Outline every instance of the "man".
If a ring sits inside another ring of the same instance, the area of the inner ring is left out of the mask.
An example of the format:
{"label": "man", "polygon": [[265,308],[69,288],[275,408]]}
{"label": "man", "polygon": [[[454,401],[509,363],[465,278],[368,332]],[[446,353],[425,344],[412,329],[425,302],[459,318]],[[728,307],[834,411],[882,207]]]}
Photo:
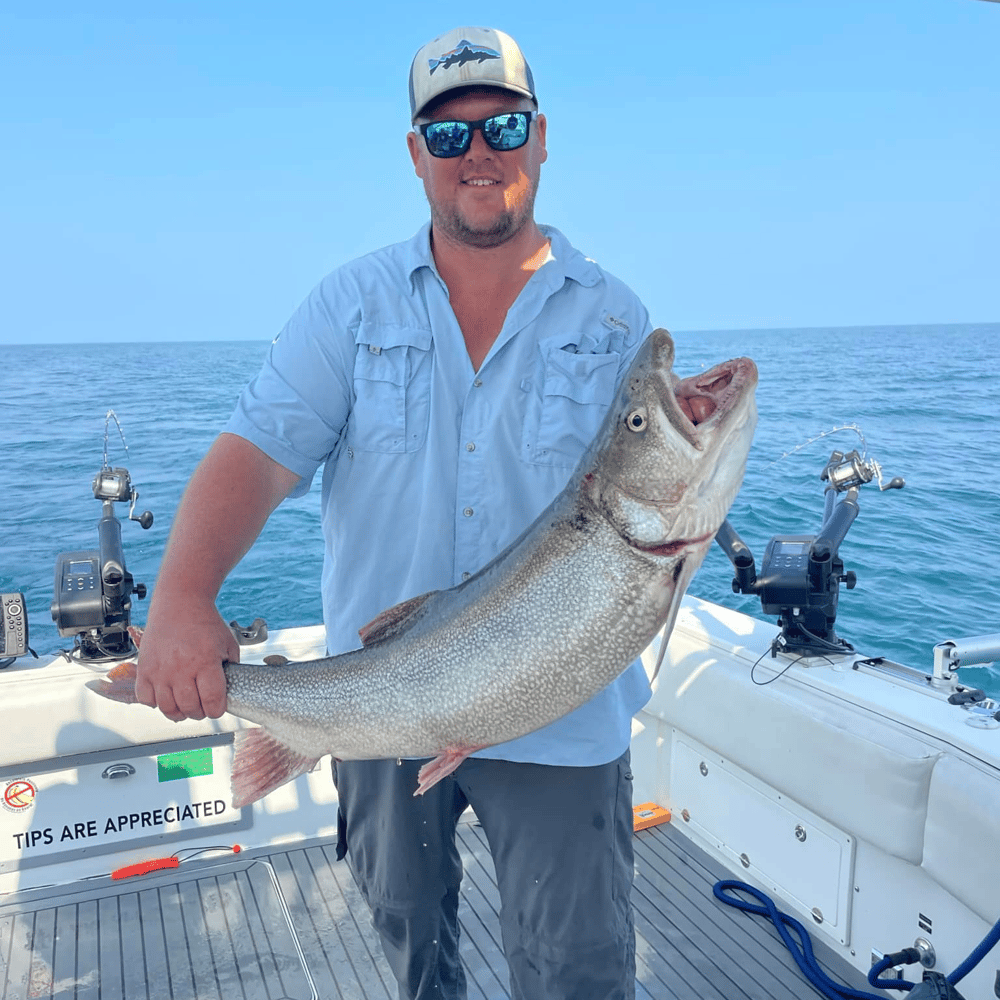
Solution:
{"label": "man", "polygon": [[[596,431],[638,346],[652,328],[635,294],[571,247],[559,231],[535,224],[533,208],[547,132],[528,65],[513,38],[492,29],[462,27],[424,45],[411,64],[409,153],[430,205],[431,221],[414,238],[340,267],[319,284],[280,333],[261,372],[242,395],[232,419],[195,473],[182,501],[157,583],[139,661],[137,696],[173,719],[216,717],[226,709],[222,660],[238,660],[239,649],[213,604],[219,588],[284,496],[303,493],[323,463],[322,519],[325,542],[323,597],[329,651],[335,654],[358,646],[357,630],[387,607],[424,592],[460,584],[514,540],[560,490]],[[501,920],[514,998],[625,998],[634,996],[631,776],[627,762],[631,717],[650,697],[646,676],[637,662],[590,703],[542,731],[474,755],[420,799],[412,797],[420,761],[361,761],[335,764],[341,830],[340,845],[371,909],[402,998],[466,996],[456,925],[461,867],[454,836],[458,817],[471,802],[492,848],[503,906]]]}

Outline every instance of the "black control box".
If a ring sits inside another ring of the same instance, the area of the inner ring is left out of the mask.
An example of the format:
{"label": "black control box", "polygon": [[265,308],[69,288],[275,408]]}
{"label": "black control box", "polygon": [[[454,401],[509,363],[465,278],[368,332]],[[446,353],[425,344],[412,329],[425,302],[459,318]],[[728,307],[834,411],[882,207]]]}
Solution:
{"label": "black control box", "polygon": [[101,554],[98,550],[63,553],[58,556],[55,571],[55,597],[52,603],[52,614],[61,636],[69,636],[104,625],[104,602],[100,572]]}
{"label": "black control box", "polygon": [[2,611],[2,629],[0,629],[0,657],[6,658],[24,655],[28,650],[28,622],[23,593],[0,593],[0,611]]}

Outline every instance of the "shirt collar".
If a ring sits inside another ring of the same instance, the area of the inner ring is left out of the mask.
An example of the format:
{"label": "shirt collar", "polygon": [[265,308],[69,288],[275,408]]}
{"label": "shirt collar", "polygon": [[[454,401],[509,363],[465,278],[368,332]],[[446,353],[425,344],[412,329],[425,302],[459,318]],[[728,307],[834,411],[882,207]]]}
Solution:
{"label": "shirt collar", "polygon": [[598,264],[573,247],[562,233],[553,227],[541,224],[539,228],[550,241],[551,246],[549,259],[544,266],[548,269],[552,264],[566,278],[572,279],[587,287],[595,286],[600,279]]}
{"label": "shirt collar", "polygon": [[436,274],[437,272],[430,246],[430,232],[431,224],[428,220],[411,239],[403,244],[403,260],[405,271],[409,280],[411,294],[416,294],[416,272],[425,266]]}
{"label": "shirt collar", "polygon": [[[552,280],[561,285],[561,280],[569,278],[588,288],[596,285],[600,279],[599,268],[595,261],[585,256],[573,247],[562,233],[553,227],[539,224],[539,228],[550,241],[550,254],[542,268],[552,274]],[[427,221],[410,240],[403,244],[404,264],[412,294],[416,290],[415,273],[425,266],[437,275],[437,271],[430,245],[431,222]]]}

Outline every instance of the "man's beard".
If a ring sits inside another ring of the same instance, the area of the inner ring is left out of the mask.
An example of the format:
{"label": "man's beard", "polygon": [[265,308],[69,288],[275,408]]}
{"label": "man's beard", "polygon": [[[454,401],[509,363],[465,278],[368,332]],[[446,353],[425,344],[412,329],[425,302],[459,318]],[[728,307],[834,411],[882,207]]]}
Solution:
{"label": "man's beard", "polygon": [[501,245],[517,234],[533,217],[533,209],[537,187],[537,177],[515,208],[506,210],[498,214],[490,224],[479,228],[471,225],[456,207],[444,210],[429,199],[433,231],[465,245],[480,248],[489,248]]}

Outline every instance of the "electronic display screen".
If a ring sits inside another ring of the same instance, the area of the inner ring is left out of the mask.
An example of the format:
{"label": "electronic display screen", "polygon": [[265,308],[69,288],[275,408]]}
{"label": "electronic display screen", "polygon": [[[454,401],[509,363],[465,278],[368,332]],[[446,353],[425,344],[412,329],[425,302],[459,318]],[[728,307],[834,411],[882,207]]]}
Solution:
{"label": "electronic display screen", "polygon": [[808,541],[777,541],[775,548],[775,555],[784,555],[788,556],[795,555],[803,555],[807,553],[812,540]]}
{"label": "electronic display screen", "polygon": [[93,561],[87,560],[85,561],[69,561],[67,573],[71,575],[92,575],[94,571]]}

